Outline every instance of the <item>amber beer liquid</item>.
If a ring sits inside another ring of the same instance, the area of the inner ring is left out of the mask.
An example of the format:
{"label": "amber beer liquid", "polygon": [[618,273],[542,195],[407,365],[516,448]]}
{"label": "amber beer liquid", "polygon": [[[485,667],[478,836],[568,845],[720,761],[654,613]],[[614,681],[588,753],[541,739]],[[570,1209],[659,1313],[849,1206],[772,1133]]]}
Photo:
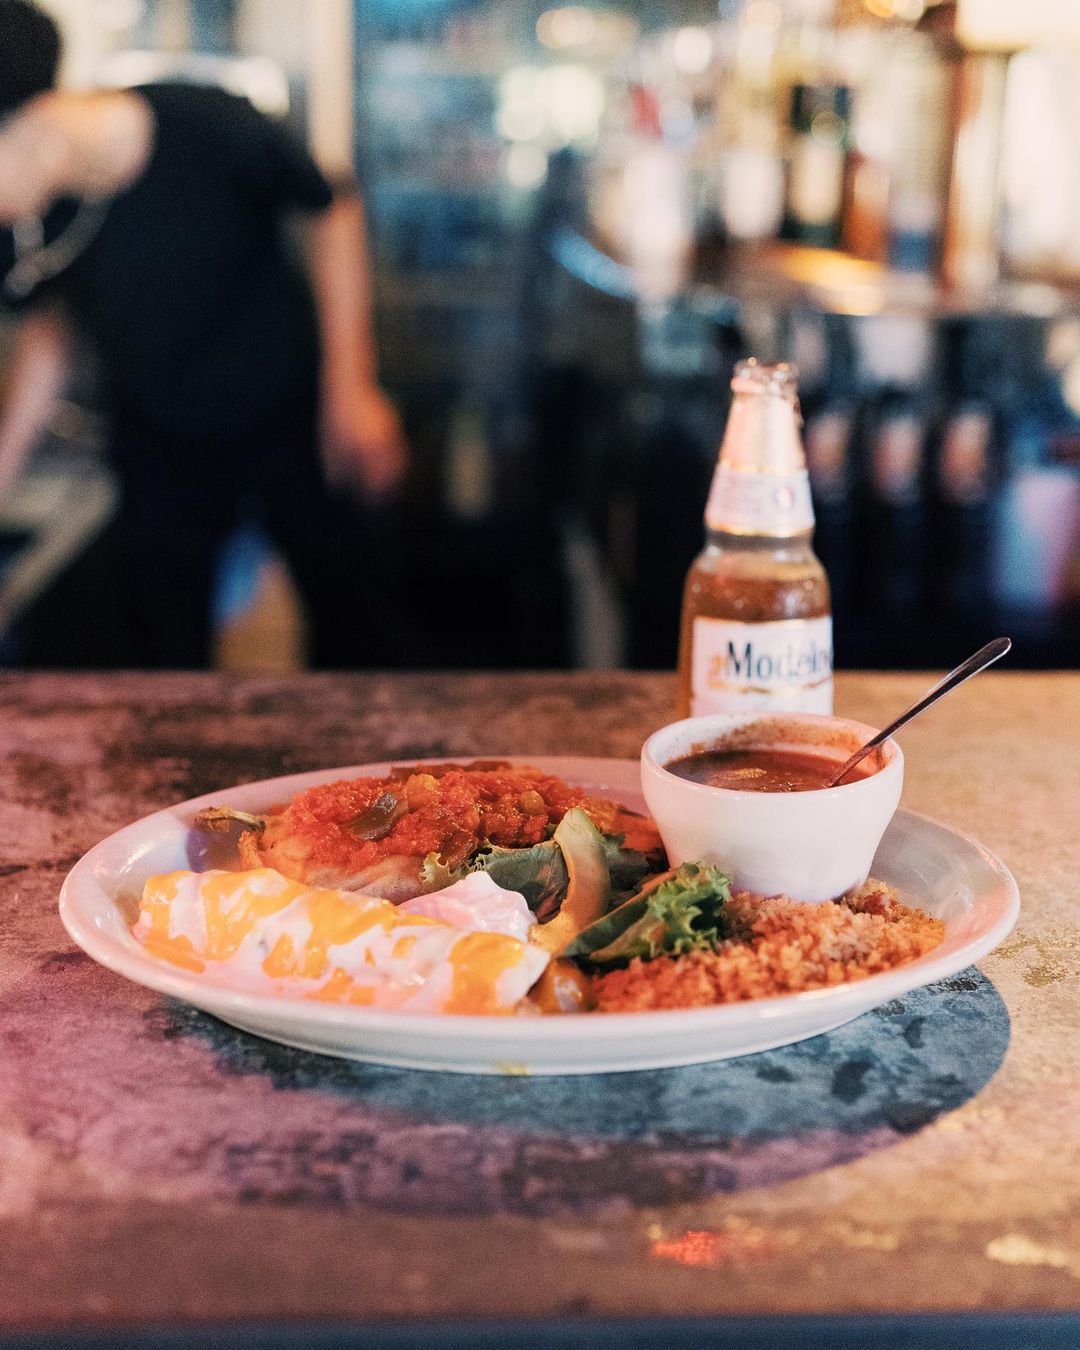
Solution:
{"label": "amber beer liquid", "polygon": [[732,382],[733,400],[705,512],[706,545],[689,570],[684,591],[679,660],[677,710],[679,717],[719,712],[776,711],[832,713],[832,623],[829,586],[825,571],[812,549],[814,518],[800,428],[795,369],[787,365],[766,365],[750,360],[738,363]]}

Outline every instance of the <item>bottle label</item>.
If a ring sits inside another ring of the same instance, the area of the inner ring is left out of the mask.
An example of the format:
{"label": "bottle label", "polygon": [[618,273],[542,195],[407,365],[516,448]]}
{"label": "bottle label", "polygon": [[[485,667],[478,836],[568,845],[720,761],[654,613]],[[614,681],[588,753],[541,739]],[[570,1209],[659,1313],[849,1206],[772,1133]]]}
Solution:
{"label": "bottle label", "polygon": [[805,447],[813,493],[819,503],[840,504],[850,495],[848,462],[852,427],[850,415],[839,409],[822,411],[805,429]]}
{"label": "bottle label", "polygon": [[720,462],[714,475],[705,513],[706,528],[735,534],[786,537],[813,529],[814,521],[808,473],[805,468],[791,474],[781,475],[732,469]]}
{"label": "bottle label", "polygon": [[922,422],[914,414],[901,414],[885,417],[879,426],[872,449],[872,473],[874,486],[879,497],[886,505],[901,506],[913,504],[918,500],[921,491],[924,430]]}
{"label": "bottle label", "polygon": [[949,504],[960,506],[976,506],[984,501],[988,493],[989,459],[992,424],[988,413],[974,410],[957,414],[950,423],[943,438],[938,469],[939,482],[942,495]]}
{"label": "bottle label", "polygon": [[757,711],[790,711],[832,714],[832,617],[748,623],[699,616],[694,619],[692,659],[691,714]]}
{"label": "bottle label", "polygon": [[792,217],[801,224],[813,226],[833,225],[842,208],[845,153],[842,142],[837,138],[812,135],[801,135],[795,138],[791,164],[789,201]]}

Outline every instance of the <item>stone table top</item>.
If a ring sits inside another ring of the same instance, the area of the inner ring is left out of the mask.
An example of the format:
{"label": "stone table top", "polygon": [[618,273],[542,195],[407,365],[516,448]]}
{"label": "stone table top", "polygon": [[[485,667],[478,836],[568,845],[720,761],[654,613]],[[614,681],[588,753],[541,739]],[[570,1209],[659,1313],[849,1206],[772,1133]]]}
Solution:
{"label": "stone table top", "polygon": [[[993,672],[973,681],[905,729],[905,806],[975,836],[1011,867],[1023,897],[1013,935],[975,969],[882,1007],[829,1035],[761,1055],[685,1069],[567,1079],[482,1078],[369,1067],[274,1046],[109,973],[74,948],[57,918],[57,893],[68,868],[100,838],[162,806],[236,783],[324,767],[406,757],[589,754],[635,758],[645,736],[670,718],[672,678],[632,673],[231,676],[204,674],[0,674],[0,1331],[225,1323],[375,1327],[513,1321],[519,1328],[624,1318],[757,1319],[779,1316],[1080,1313],[1080,920],[1075,839],[1080,792],[1080,676]],[[928,685],[927,675],[845,674],[837,682],[836,711],[881,726]]]}

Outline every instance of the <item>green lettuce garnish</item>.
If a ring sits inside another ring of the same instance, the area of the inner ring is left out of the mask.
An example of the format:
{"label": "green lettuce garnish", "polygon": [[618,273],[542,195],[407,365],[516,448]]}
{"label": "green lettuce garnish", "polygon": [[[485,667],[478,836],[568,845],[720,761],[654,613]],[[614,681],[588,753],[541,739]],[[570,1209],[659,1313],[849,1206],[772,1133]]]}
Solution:
{"label": "green lettuce garnish", "polygon": [[[421,876],[425,892],[441,889],[475,871],[486,871],[499,886],[523,895],[531,911],[542,921],[558,912],[567,893],[569,874],[562,848],[554,838],[529,847],[507,848],[485,843],[469,860],[455,868],[448,867],[438,853],[430,853],[423,862]],[[623,847],[623,835],[602,835],[604,855],[611,882],[605,905],[613,907],[638,894],[654,868],[644,853]]]}
{"label": "green lettuce garnish", "polygon": [[566,894],[569,880],[567,866],[559,844],[551,840],[525,848],[505,848],[492,845],[484,846],[469,863],[468,871],[485,871],[501,887],[522,894],[531,911],[543,917],[557,910]]}
{"label": "green lettuce garnish", "polygon": [[661,955],[681,955],[697,949],[713,950],[723,938],[723,908],[730,895],[730,879],[718,868],[706,864],[688,863],[680,866],[658,885],[640,892],[586,928],[559,955],[580,958],[594,965],[622,964],[636,957],[647,961]]}
{"label": "green lettuce garnish", "polygon": [[467,873],[468,867],[449,867],[438,852],[431,852],[425,858],[421,867],[420,877],[423,884],[425,893],[440,890],[463,878]]}
{"label": "green lettuce garnish", "polygon": [[616,905],[637,894],[649,876],[656,870],[642,851],[624,848],[624,834],[609,835],[605,834],[603,838],[605,856],[608,866],[611,889],[609,904]]}
{"label": "green lettuce garnish", "polygon": [[[468,871],[485,870],[501,887],[521,893],[532,911],[543,919],[558,911],[567,892],[569,878],[567,865],[560,844],[553,839],[526,848],[504,848],[492,845],[483,846],[467,865]],[[610,888],[607,905],[617,905],[638,892],[653,869],[644,853],[623,848],[623,835],[603,835],[603,846],[610,879]]]}

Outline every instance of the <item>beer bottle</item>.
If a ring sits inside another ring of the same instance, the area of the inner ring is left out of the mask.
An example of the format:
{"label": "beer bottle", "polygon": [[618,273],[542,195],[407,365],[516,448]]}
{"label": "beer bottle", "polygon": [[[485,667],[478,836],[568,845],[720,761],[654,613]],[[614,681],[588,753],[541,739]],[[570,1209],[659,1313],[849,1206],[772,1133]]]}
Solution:
{"label": "beer bottle", "polygon": [[800,427],[795,368],[787,364],[765,365],[752,359],[737,363],[732,383],[733,399],[705,512],[706,544],[688,571],[684,593],[679,660],[677,712],[681,716],[715,712],[788,711],[832,712],[832,622],[828,579],[811,546],[814,518]]}

